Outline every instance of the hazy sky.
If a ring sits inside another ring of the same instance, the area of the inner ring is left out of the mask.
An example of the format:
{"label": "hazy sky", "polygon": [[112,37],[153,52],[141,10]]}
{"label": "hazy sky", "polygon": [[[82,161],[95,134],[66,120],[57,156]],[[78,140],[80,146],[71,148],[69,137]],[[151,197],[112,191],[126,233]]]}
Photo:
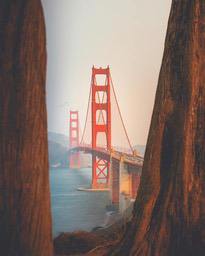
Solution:
{"label": "hazy sky", "polygon": [[105,66],[110,65],[115,88],[122,113],[132,144],[146,144],[147,137],[161,62],[164,45],[164,41],[171,2],[170,0],[65,0],[42,0],[46,19],[48,59],[47,88],[47,97],[48,121],[49,131],[59,132],[68,135],[68,115],[70,109],[78,109],[80,113],[82,127],[85,117],[90,84],[91,71],[92,65],[101,66]]}

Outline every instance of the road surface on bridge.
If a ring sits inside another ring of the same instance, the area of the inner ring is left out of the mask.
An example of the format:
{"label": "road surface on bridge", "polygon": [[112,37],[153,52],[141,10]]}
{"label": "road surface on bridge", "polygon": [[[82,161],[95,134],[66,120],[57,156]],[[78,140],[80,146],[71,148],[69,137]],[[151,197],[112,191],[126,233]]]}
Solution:
{"label": "road surface on bridge", "polygon": [[142,157],[138,155],[134,155],[118,151],[117,151],[113,149],[109,150],[105,150],[107,149],[100,147],[94,148],[93,149],[91,145],[79,145],[79,146],[71,148],[69,151],[70,153],[79,152],[81,151],[82,152],[93,154],[93,153],[97,155],[98,156],[102,157],[107,160],[108,158],[110,159],[112,158],[117,160],[122,161],[126,164],[131,165],[134,167],[136,167],[136,170],[141,169],[143,165],[143,157]]}

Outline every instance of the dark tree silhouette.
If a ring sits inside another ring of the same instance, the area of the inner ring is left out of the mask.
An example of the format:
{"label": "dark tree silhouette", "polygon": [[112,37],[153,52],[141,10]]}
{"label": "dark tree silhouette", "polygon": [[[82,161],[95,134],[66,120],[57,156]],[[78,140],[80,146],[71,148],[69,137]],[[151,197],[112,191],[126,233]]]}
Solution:
{"label": "dark tree silhouette", "polygon": [[48,176],[47,129],[46,117],[45,94],[46,55],[45,44],[45,28],[43,15],[40,0],[1,0],[0,3],[0,255],[5,256],[52,256],[52,250],[51,219],[50,208],[49,181]]}
{"label": "dark tree silhouette", "polygon": [[117,249],[108,255],[157,256],[200,256],[205,255],[205,0],[173,0],[172,5],[165,45],[164,55],[159,79],[154,108],[148,140],[141,182],[137,199],[134,208],[134,214],[133,219],[123,239]]}

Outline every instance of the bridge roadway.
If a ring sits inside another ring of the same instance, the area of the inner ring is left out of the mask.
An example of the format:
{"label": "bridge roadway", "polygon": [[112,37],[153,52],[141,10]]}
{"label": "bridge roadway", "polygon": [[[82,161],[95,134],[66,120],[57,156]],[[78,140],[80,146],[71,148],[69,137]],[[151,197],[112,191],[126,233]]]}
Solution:
{"label": "bridge roadway", "polygon": [[138,172],[141,172],[141,170],[143,163],[144,158],[138,155],[135,155],[113,149],[109,151],[102,147],[99,147],[93,148],[89,145],[85,144],[71,148],[69,151],[70,153],[79,152],[83,152],[87,153],[92,154],[94,153],[96,156],[106,160],[110,161],[111,158],[115,160],[122,161],[133,169]]}

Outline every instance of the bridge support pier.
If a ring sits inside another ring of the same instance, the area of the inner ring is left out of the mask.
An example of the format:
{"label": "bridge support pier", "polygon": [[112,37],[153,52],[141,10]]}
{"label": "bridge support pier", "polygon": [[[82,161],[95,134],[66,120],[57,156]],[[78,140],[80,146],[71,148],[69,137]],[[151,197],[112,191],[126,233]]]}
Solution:
{"label": "bridge support pier", "polygon": [[128,167],[124,162],[122,157],[120,161],[120,180],[119,197],[119,211],[122,213],[128,208],[131,206],[132,196],[132,177],[131,173],[129,173]]}
{"label": "bridge support pier", "polygon": [[111,201],[113,205],[118,207],[119,205],[119,196],[120,178],[120,164],[119,160],[113,159],[111,156],[111,175],[110,179],[111,195]]}
{"label": "bridge support pier", "polygon": [[119,212],[123,213],[127,208],[131,207],[136,197],[139,184],[140,180],[140,176],[139,172],[126,164],[125,163],[123,158],[122,156],[120,160],[115,159],[111,157],[111,178],[110,176],[111,197],[112,205],[119,209]]}

